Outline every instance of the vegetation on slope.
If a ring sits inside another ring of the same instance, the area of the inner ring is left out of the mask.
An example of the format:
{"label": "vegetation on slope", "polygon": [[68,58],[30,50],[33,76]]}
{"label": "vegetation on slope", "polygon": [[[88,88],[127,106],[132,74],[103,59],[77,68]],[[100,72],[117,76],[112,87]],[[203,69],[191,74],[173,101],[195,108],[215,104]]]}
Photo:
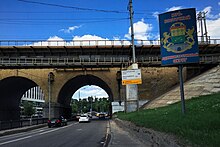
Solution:
{"label": "vegetation on slope", "polygon": [[118,117],[123,120],[127,120],[132,122],[139,126],[150,128],[160,131],[171,133],[179,137],[189,141],[194,145],[205,146],[216,146],[216,147],[220,145],[220,93],[217,94],[202,96],[190,99],[186,101],[186,113],[184,116],[181,112],[181,103],[176,103],[168,106],[155,109],[141,110],[139,112],[123,113],[118,113]]}

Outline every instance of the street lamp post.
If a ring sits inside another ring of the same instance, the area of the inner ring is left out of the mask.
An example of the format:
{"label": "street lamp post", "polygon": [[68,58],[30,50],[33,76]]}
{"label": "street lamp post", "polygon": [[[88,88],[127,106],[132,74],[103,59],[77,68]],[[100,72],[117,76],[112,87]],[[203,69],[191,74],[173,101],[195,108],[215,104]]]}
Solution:
{"label": "street lamp post", "polygon": [[92,107],[93,97],[91,95],[91,101],[90,106],[91,104],[90,108],[91,106],[90,110],[91,114],[92,114]]}
{"label": "street lamp post", "polygon": [[48,75],[48,92],[49,106],[49,111],[48,109],[49,113],[48,115],[50,115],[48,117],[50,121],[51,117],[51,85],[54,80],[54,75],[51,71]]}

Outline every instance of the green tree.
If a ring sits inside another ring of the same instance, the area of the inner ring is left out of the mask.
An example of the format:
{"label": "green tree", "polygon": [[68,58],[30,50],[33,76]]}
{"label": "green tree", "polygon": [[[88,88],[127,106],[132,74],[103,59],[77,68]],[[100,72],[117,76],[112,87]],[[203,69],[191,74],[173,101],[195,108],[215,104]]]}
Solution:
{"label": "green tree", "polygon": [[82,102],[82,112],[84,113],[88,112],[89,107],[88,109],[88,103],[87,99],[83,99]]}
{"label": "green tree", "polygon": [[35,110],[32,102],[25,101],[23,104],[24,110],[24,115],[28,116],[32,116],[35,112]]}
{"label": "green tree", "polygon": [[78,107],[78,100],[72,100],[71,109],[72,107],[72,113],[77,113],[79,108]]}

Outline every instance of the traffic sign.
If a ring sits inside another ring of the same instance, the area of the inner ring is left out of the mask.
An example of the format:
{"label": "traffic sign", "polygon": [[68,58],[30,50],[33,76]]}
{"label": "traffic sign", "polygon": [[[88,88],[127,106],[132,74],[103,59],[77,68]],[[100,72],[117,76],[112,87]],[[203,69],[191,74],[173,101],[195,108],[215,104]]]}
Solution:
{"label": "traffic sign", "polygon": [[122,73],[122,85],[133,84],[142,84],[141,74],[141,70],[139,69],[134,69],[132,70],[123,70]]}

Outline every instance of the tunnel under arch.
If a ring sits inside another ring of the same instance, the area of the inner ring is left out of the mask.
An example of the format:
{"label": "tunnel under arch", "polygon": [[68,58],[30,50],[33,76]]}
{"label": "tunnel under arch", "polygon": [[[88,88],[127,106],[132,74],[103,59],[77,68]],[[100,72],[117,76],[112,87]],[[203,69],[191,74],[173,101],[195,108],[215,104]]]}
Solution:
{"label": "tunnel under arch", "polygon": [[37,86],[37,84],[31,80],[27,78],[23,77],[11,76],[13,77],[8,77],[0,81],[0,101],[1,99],[0,108],[0,120],[19,120],[20,118],[20,107],[19,107],[22,96],[27,90],[33,87]]}
{"label": "tunnel under arch", "polygon": [[93,85],[98,86],[104,90],[108,94],[110,102],[111,101],[113,101],[113,96],[112,91],[108,85],[101,79],[100,78],[93,75],[79,75],[69,80],[61,89],[58,96],[58,102],[60,105],[61,106],[60,111],[60,115],[63,115],[67,117],[68,119],[71,115],[71,111],[70,104],[72,96],[78,89],[84,86],[89,85]]}

